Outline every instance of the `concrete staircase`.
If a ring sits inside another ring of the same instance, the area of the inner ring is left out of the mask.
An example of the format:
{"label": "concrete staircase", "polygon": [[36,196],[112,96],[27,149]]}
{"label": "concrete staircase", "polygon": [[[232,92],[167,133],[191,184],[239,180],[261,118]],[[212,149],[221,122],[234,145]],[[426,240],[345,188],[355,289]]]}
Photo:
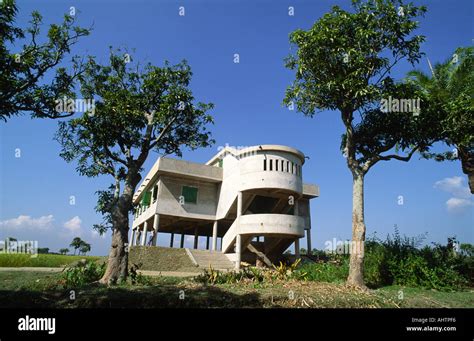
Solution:
{"label": "concrete staircase", "polygon": [[202,250],[190,249],[186,249],[188,255],[191,259],[192,262],[200,268],[207,268],[211,267],[216,270],[229,270],[234,268],[234,264],[230,261],[226,255],[221,252],[215,251]]}

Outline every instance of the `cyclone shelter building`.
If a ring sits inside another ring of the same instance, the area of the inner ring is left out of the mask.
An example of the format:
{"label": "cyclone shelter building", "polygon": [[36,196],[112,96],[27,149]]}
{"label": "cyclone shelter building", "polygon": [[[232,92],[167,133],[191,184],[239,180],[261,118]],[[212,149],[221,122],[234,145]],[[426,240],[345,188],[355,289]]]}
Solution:
{"label": "cyclone shelter building", "polygon": [[223,255],[232,262],[236,269],[240,269],[242,261],[255,264],[258,254],[264,254],[267,260],[277,261],[290,246],[294,243],[296,257],[299,257],[299,240],[307,234],[307,249],[311,251],[311,233],[310,200],[319,196],[319,186],[303,183],[303,166],[305,157],[303,153],[293,148],[279,145],[261,145],[240,149],[226,146],[205,164],[190,162],[164,157],[158,159],[137,190],[133,198],[136,208],[130,239],[131,246],[156,246],[157,236],[163,233],[170,234],[170,247],[174,247],[175,235],[180,235],[179,247],[184,248],[185,236],[194,237],[194,249],[198,248],[200,237],[206,239],[205,248],[210,253]]}

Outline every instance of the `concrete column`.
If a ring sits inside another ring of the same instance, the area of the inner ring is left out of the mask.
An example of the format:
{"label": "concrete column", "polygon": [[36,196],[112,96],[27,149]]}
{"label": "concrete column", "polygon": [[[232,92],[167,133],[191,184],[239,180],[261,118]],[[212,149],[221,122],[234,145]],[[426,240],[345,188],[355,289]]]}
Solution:
{"label": "concrete column", "polygon": [[129,241],[129,245],[131,246],[135,245],[133,244],[135,236],[135,231],[132,227],[131,234]]}
{"label": "concrete column", "polygon": [[180,248],[184,248],[184,242],[185,236],[184,231],[181,235],[180,246]]}
{"label": "concrete column", "polygon": [[199,238],[198,233],[198,229],[196,226],[194,233],[194,249],[197,249],[198,247],[198,240]]}
{"label": "concrete column", "polygon": [[173,248],[174,240],[174,233],[171,233],[170,244],[170,248]]}
{"label": "concrete column", "polygon": [[216,221],[214,221],[213,225],[213,229],[212,246],[212,250],[215,251],[217,250],[217,238],[218,222]]}
{"label": "concrete column", "polygon": [[206,250],[209,250],[210,241],[210,237],[208,236],[206,236]]}
{"label": "concrete column", "polygon": [[141,243],[143,247],[144,246],[146,245],[147,230],[148,226],[148,222],[146,220],[144,223],[142,237]]}
{"label": "concrete column", "polygon": [[159,214],[155,214],[154,216],[154,220],[153,225],[154,234],[152,242],[153,247],[154,246],[156,246],[158,233],[159,223]]}
{"label": "concrete column", "polygon": [[139,245],[140,241],[140,239],[142,235],[141,231],[139,230],[139,226],[137,226],[136,234],[137,234],[135,238],[135,244],[134,244],[135,246]]}
{"label": "concrete column", "polygon": [[307,251],[308,249],[307,254],[310,255],[311,255],[312,246],[311,245],[311,230],[309,229],[306,230],[307,238]]}
{"label": "concrete column", "polygon": [[236,255],[235,270],[239,271],[240,270],[241,260],[241,236],[242,235],[238,234],[236,236],[236,251],[235,249]]}
{"label": "concrete column", "polygon": [[294,245],[295,247],[295,255],[296,259],[300,258],[300,249],[299,238],[296,238],[295,241]]}
{"label": "concrete column", "polygon": [[237,205],[237,218],[241,216],[242,214],[242,199],[243,195],[241,191],[238,192]]}

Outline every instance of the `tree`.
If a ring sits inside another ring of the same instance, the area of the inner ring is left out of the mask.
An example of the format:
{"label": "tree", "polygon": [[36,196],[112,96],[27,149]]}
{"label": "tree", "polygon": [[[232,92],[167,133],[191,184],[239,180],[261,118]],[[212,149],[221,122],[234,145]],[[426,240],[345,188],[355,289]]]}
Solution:
{"label": "tree", "polygon": [[82,239],[79,237],[75,237],[72,242],[71,242],[69,246],[74,248],[74,255],[76,254],[76,250],[80,248],[83,243]]}
{"label": "tree", "polygon": [[68,254],[70,250],[67,248],[61,248],[60,250],[59,248],[59,253],[63,255],[64,255]]}
{"label": "tree", "polygon": [[286,67],[296,71],[296,79],[287,89],[284,103],[289,106],[296,105],[296,109],[305,115],[313,117],[317,111],[328,110],[338,111],[345,128],[341,141],[341,147],[353,179],[352,246],[348,284],[365,287],[363,275],[364,246],[366,230],[364,215],[364,178],[370,168],[380,161],[396,160],[409,161],[416,151],[424,151],[432,141],[431,118],[415,110],[404,111],[387,105],[392,97],[399,103],[401,99],[415,99],[416,88],[409,84],[396,81],[390,76],[394,66],[402,60],[415,64],[423,54],[418,50],[425,37],[411,34],[419,26],[415,18],[424,14],[426,8],[405,4],[400,0],[369,0],[365,2],[357,0],[352,2],[354,12],[347,12],[336,5],[307,31],[297,30],[290,34],[290,41],[298,50],[286,59]]}
{"label": "tree", "polygon": [[468,177],[468,181],[471,193],[474,194],[474,79],[474,47],[458,48],[449,59],[442,63],[437,63],[432,69],[431,76],[419,70],[408,72],[409,80],[415,84],[429,107],[430,114],[437,117],[437,123],[439,140],[444,142],[449,146],[455,146],[455,151],[440,153],[426,152],[422,154],[427,158],[433,158],[437,161],[452,160],[460,159],[463,171]]}
{"label": "tree", "polygon": [[81,246],[79,248],[80,253],[82,253],[84,255],[91,250],[91,246],[90,244],[83,241],[81,244]]}
{"label": "tree", "polygon": [[[46,36],[42,37],[40,33],[42,18],[38,11],[34,11],[31,16],[30,27],[22,29],[14,25],[15,20],[18,10],[14,0],[2,0],[0,6],[0,119],[6,120],[12,116],[28,112],[34,117],[45,117],[54,118],[70,116],[71,112],[60,114],[56,109],[56,99],[72,96],[75,79],[82,71],[80,60],[76,56],[76,68],[69,72],[59,65],[70,52],[72,47],[80,38],[89,34],[91,30],[75,26],[76,20],[74,15],[65,15],[62,23],[50,25]],[[44,77],[55,68],[55,75],[51,74],[52,81],[48,84],[40,84]],[[10,50],[21,45],[21,50],[16,51]]]}
{"label": "tree", "polygon": [[131,60],[127,64],[130,54],[124,54],[119,50],[111,50],[109,65],[98,65],[92,57],[85,65],[85,72],[79,77],[82,95],[86,98],[94,98],[96,102],[95,113],[88,112],[67,122],[61,122],[56,138],[62,145],[61,156],[68,162],[78,160],[77,170],[82,175],[93,177],[106,174],[114,178],[114,182],[108,190],[98,192],[99,196],[96,210],[104,215],[104,223],[95,226],[101,233],[112,229],[112,239],[106,272],[100,282],[104,284],[113,284],[127,277],[129,216],[133,209],[133,196],[141,177],[142,167],[152,150],[162,154],[174,154],[180,156],[182,147],[196,148],[209,146],[213,142],[206,125],[214,121],[207,111],[213,108],[212,104],[196,103],[191,91],[188,87],[192,76],[191,69],[185,61],[171,67],[167,61],[162,68],[148,64],[142,67]]}

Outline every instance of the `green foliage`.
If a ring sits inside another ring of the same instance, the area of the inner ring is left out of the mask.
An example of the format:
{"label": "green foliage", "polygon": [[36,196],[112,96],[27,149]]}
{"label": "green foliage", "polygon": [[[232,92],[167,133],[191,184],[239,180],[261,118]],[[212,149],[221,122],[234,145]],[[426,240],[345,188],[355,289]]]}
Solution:
{"label": "green foliage", "polygon": [[87,261],[85,262],[81,262],[73,267],[67,268],[63,274],[64,285],[68,287],[73,287],[77,288],[97,281],[103,276],[105,272],[105,268],[106,264],[103,262],[98,263],[91,261]]}
{"label": "green foliage", "polygon": [[79,237],[75,237],[71,243],[70,242],[70,247],[73,247],[74,249],[74,255],[76,252],[78,248],[79,250],[79,254],[81,253],[84,255],[91,250],[91,245],[88,243],[84,241]]}
{"label": "green foliage", "polygon": [[224,284],[247,283],[261,284],[266,283],[270,283],[275,281],[295,279],[296,280],[306,280],[306,275],[305,271],[301,271],[298,269],[300,260],[298,260],[292,264],[288,264],[280,262],[280,264],[272,269],[252,267],[246,267],[238,271],[229,271],[223,272],[212,268],[206,269],[199,275],[195,277],[195,281],[206,284]]}
{"label": "green foliage", "polygon": [[414,238],[401,237],[396,229],[393,237],[388,236],[385,241],[372,240],[367,243],[367,251],[365,267],[367,283],[372,286],[382,286],[395,284],[408,286],[430,288],[441,290],[449,290],[459,288],[468,285],[474,268],[469,268],[469,261],[472,265],[472,259],[456,253],[453,248],[454,238],[450,238],[446,246],[435,244],[431,246],[426,246],[421,249],[418,248],[425,236]]}
{"label": "green foliage", "polygon": [[306,279],[307,273],[304,271],[298,269],[300,265],[301,259],[298,259],[294,262],[289,264],[281,262],[280,261],[278,266],[274,266],[274,270],[272,274],[272,278],[281,280],[292,279],[297,279],[301,280]]}
{"label": "green foliage", "polygon": [[[447,245],[435,244],[419,248],[426,235],[411,238],[400,235],[396,229],[394,234],[382,241],[375,237],[366,242],[364,262],[364,279],[369,287],[380,287],[394,285],[399,285],[447,291],[474,285],[474,257],[470,251],[473,246],[464,243],[460,253],[454,251],[455,238],[450,238]],[[301,270],[306,272],[308,280],[331,282],[342,282],[347,278],[349,265],[349,255],[341,255],[327,254],[327,259],[316,263],[308,263],[302,266]]]}
{"label": "green foliage", "polygon": [[[346,11],[337,6],[323,16],[307,31],[297,30],[290,35],[290,41],[298,50],[287,58],[286,65],[289,69],[296,71],[295,82],[286,90],[285,105],[293,104],[301,113],[312,117],[317,111],[328,110],[338,110],[346,129],[341,140],[341,149],[347,158],[348,166],[353,173],[364,174],[377,162],[395,159],[408,162],[416,150],[424,151],[433,139],[431,126],[433,118],[428,115],[417,117],[411,112],[383,112],[380,107],[381,101],[390,97],[405,99],[415,99],[416,88],[410,84],[395,81],[391,76],[394,66],[404,59],[413,65],[421,59],[420,45],[424,40],[424,36],[412,34],[419,26],[417,19],[425,13],[425,6],[418,7],[400,0],[370,0],[364,1],[354,0],[353,5],[353,12]],[[394,148],[398,149],[396,154],[385,154]],[[398,151],[404,151],[408,153],[404,156],[398,155]]]}
{"label": "green foliage", "polygon": [[134,285],[152,285],[153,282],[151,278],[148,276],[143,275],[137,271],[142,266],[141,262],[140,264],[134,264],[130,266],[129,273],[129,279],[131,284]]}
{"label": "green foliage", "polygon": [[91,250],[91,245],[89,243],[83,242],[80,247],[79,249],[80,253],[82,253],[84,255]]}
{"label": "green foliage", "polygon": [[[348,12],[337,6],[333,7],[331,12],[324,15],[308,31],[296,30],[290,36],[290,42],[298,48],[296,53],[289,56],[286,61],[286,67],[296,71],[296,80],[287,90],[285,104],[295,102],[297,109],[306,115],[313,116],[316,110],[330,109],[355,111],[380,98],[391,79],[388,74],[394,64],[405,57],[411,63],[417,62],[421,56],[419,49],[425,37],[417,35],[410,37],[411,33],[418,27],[417,17],[424,14],[426,8],[405,4],[399,0],[392,1],[382,0],[370,0],[368,1],[353,1],[354,12]],[[403,15],[399,15],[399,7],[403,7]],[[390,53],[381,54],[385,50]],[[392,61],[388,56],[393,56]]]}
{"label": "green foliage", "polygon": [[[79,59],[75,57],[78,68],[69,71],[59,65],[71,51],[71,47],[81,38],[89,34],[90,30],[76,26],[75,16],[65,15],[61,24],[50,25],[46,35],[41,35],[42,16],[35,10],[31,15],[30,26],[24,29],[15,26],[15,21],[18,11],[15,0],[2,0],[0,4],[0,101],[0,119],[6,120],[12,116],[26,112],[30,112],[33,117],[46,117],[55,118],[68,116],[72,114],[61,115],[56,110],[56,100],[64,96],[72,97],[75,82],[82,69]],[[49,83],[41,83],[48,75],[51,80]]]}
{"label": "green foliage", "polygon": [[474,195],[474,63],[474,47],[457,48],[451,57],[442,63],[436,63],[432,69],[433,74],[429,75],[419,70],[415,70],[408,73],[407,83],[415,85],[418,90],[419,96],[423,98],[424,105],[423,109],[427,114],[434,118],[432,127],[436,132],[438,140],[457,148],[457,154],[450,151],[439,153],[433,153],[428,150],[424,151],[423,156],[429,159],[433,158],[437,161],[453,160],[460,159],[463,172],[469,176],[469,183],[471,191]]}
{"label": "green foliage", "polygon": [[[132,196],[141,178],[142,167],[152,151],[162,154],[182,155],[182,149],[186,147],[192,149],[209,146],[214,142],[208,129],[208,125],[213,123],[213,118],[207,112],[213,108],[213,104],[197,102],[189,88],[192,75],[191,69],[185,60],[173,66],[166,62],[162,68],[150,64],[142,65],[133,61],[129,53],[111,49],[108,65],[99,65],[92,56],[84,65],[84,70],[79,77],[81,94],[85,98],[95,100],[95,107],[81,116],[66,122],[60,122],[56,138],[62,146],[61,156],[68,162],[77,161],[77,172],[83,176],[94,177],[107,174],[113,177],[114,183],[105,191],[99,191],[96,211],[104,215],[104,222],[93,226],[99,233],[103,233],[108,229],[117,227],[112,219],[112,211],[121,210],[115,216],[126,217],[133,209]],[[127,225],[124,220],[121,225]]]}
{"label": "green foliage", "polygon": [[330,282],[342,283],[347,279],[349,268],[349,261],[348,257],[342,257],[344,258],[339,260],[331,259],[314,263],[307,263],[303,265],[300,270],[306,273],[306,279],[311,281]]}

